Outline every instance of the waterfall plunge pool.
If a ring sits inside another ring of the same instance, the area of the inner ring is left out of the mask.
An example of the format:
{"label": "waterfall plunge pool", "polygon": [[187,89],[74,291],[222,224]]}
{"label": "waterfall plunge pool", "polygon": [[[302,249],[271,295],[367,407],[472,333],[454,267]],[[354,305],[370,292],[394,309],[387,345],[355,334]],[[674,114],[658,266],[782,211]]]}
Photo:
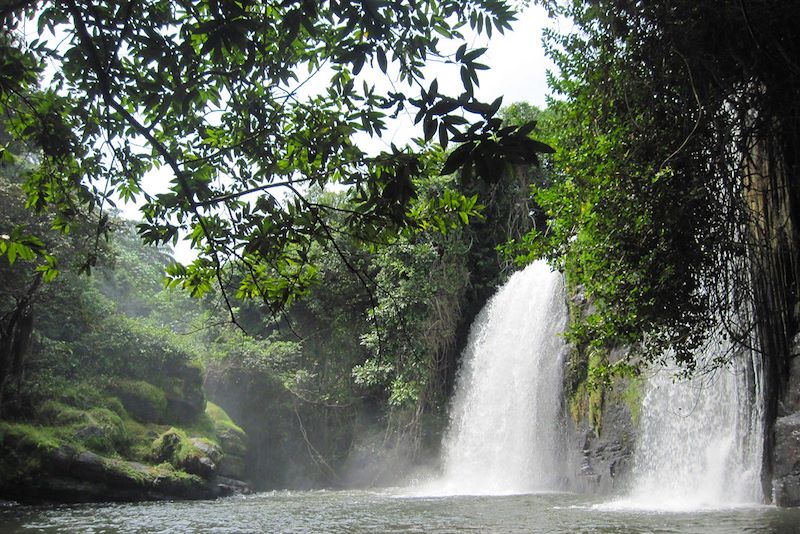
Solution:
{"label": "waterfall plunge pool", "polygon": [[472,496],[410,497],[405,489],[375,491],[282,491],[210,501],[44,506],[17,506],[0,508],[0,533],[44,532],[119,533],[251,533],[255,532],[330,533],[451,533],[456,532],[505,533],[667,533],[795,533],[800,526],[800,510],[760,506],[680,512],[652,512],[617,510],[604,506],[601,498],[565,493],[551,493],[497,496]]}
{"label": "waterfall plunge pool", "polygon": [[[600,497],[557,492],[531,493],[540,488],[560,489],[565,472],[563,435],[559,434],[562,359],[565,347],[558,334],[567,320],[562,279],[539,261],[515,275],[498,292],[473,325],[443,445],[442,475],[412,488],[375,491],[283,491],[211,501],[55,506],[0,506],[0,534],[26,532],[134,533],[138,532],[223,533],[281,532],[414,533],[476,532],[485,533],[790,533],[800,532],[800,510],[733,503],[760,502],[759,466],[762,449],[749,443],[760,436],[759,413],[737,408],[750,406],[746,392],[759,384],[758,380],[741,383],[749,374],[725,375],[697,396],[652,379],[643,404],[644,420],[635,458],[633,485],[628,496]],[[681,407],[686,398],[691,406]]]}

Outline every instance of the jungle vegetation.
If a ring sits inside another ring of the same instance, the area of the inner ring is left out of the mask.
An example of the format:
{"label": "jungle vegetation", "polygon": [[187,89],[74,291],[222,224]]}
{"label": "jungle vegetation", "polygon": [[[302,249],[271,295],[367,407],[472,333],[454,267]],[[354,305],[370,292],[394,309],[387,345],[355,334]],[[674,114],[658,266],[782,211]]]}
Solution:
{"label": "jungle vegetation", "polygon": [[[570,287],[593,305],[573,318],[569,338],[593,354],[622,344],[636,349],[609,372],[636,372],[641,366],[674,358],[688,373],[696,369],[696,353],[716,327],[741,345],[758,341],[777,392],[789,362],[789,341],[799,325],[798,148],[798,6],[777,0],[704,2],[542,1],[552,14],[574,21],[576,32],[547,34],[546,45],[560,72],[550,74],[555,95],[545,110],[476,101],[483,50],[467,47],[464,29],[490,35],[513,25],[514,7],[500,0],[283,2],[227,1],[38,2],[19,0],[0,9],[0,106],[3,112],[2,181],[5,211],[1,222],[4,289],[2,336],[4,413],[23,418],[33,413],[49,379],[138,373],[139,361],[126,347],[95,346],[75,333],[108,327],[133,340],[139,328],[207,367],[207,393],[222,400],[236,420],[267,404],[276,414],[257,438],[267,452],[251,460],[274,481],[290,475],[273,471],[292,451],[305,450],[307,460],[291,467],[294,480],[339,482],[347,456],[356,447],[356,430],[377,429],[415,450],[436,435],[468,325],[487,298],[513,267],[543,257],[566,274]],[[369,154],[358,140],[380,136],[393,116],[410,111],[420,131],[416,144]],[[436,60],[461,79],[460,94],[444,95],[422,70]],[[189,264],[174,263],[164,247],[186,235],[199,256]],[[115,202],[140,201],[143,218],[134,229],[114,216]],[[157,168],[169,178],[168,191],[149,195],[143,178]],[[168,287],[157,285],[164,269]],[[67,309],[81,317],[70,324]],[[94,272],[89,280],[71,272]]]}

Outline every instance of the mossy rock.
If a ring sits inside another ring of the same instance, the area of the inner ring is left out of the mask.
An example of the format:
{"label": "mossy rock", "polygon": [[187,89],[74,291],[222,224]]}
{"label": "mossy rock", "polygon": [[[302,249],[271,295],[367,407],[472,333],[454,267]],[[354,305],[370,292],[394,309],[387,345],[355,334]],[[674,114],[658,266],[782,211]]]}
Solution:
{"label": "mossy rock", "polygon": [[91,423],[89,415],[85,410],[64,404],[54,400],[49,400],[42,403],[37,410],[37,420],[45,424],[52,426],[67,426]]}
{"label": "mossy rock", "polygon": [[225,455],[244,456],[248,447],[246,443],[247,438],[246,433],[239,426],[234,423],[223,409],[215,404],[208,402],[205,414],[211,419],[216,437],[225,454]]}
{"label": "mossy rock", "polygon": [[46,463],[46,459],[59,448],[60,442],[51,429],[24,424],[0,422],[0,487],[8,486],[23,481],[29,480],[37,475]]}
{"label": "mossy rock", "polygon": [[152,443],[164,432],[164,426],[151,423],[143,423],[131,418],[127,418],[124,422],[129,441],[126,451],[126,457],[138,461],[149,462],[152,458]]}
{"label": "mossy rock", "polygon": [[68,405],[76,408],[85,410],[97,406],[105,406],[108,400],[108,396],[104,392],[102,387],[91,381],[71,383],[58,391],[56,399],[61,405]]}
{"label": "mossy rock", "polygon": [[163,421],[167,408],[167,398],[163,390],[147,382],[139,380],[115,380],[110,384],[109,388],[119,399],[128,413],[141,422],[150,422],[155,423]]}
{"label": "mossy rock", "polygon": [[179,378],[173,378],[165,388],[165,397],[166,403],[165,416],[165,420],[171,423],[186,424],[191,423],[204,413],[206,406],[206,401],[202,386],[197,386],[187,382]]}
{"label": "mossy rock", "polygon": [[102,407],[96,407],[85,410],[63,404],[52,399],[43,403],[37,411],[36,417],[37,421],[49,427],[56,436],[67,440],[77,446],[103,452],[113,452],[128,445],[128,434],[123,420],[118,413],[108,408]]}
{"label": "mossy rock", "polygon": [[152,447],[152,458],[157,462],[167,462],[177,469],[206,478],[212,477],[217,472],[217,465],[223,456],[223,452],[217,444],[205,438],[190,438],[181,430],[171,427],[154,441]]}
{"label": "mossy rock", "polygon": [[[34,425],[0,422],[0,497],[33,503],[48,502],[134,501],[156,499],[206,499],[230,493],[221,483],[211,482],[215,478],[187,472],[185,467],[177,468],[170,463],[153,465],[100,455],[65,442],[58,435],[65,430],[60,427],[40,427]],[[197,459],[220,460],[222,453],[212,441],[199,438],[188,438],[180,430],[172,429],[164,435],[178,437],[175,458],[187,466]],[[103,407],[95,411],[89,410],[84,414],[97,420],[110,417],[113,412]],[[247,487],[243,486],[235,491],[247,491]],[[164,441],[177,442],[169,438]]]}
{"label": "mossy rock", "polygon": [[199,476],[176,470],[170,464],[167,464],[156,467],[154,471],[157,475],[153,482],[153,489],[159,492],[170,495],[178,495],[183,498],[196,499],[209,497],[209,489],[207,483]]}
{"label": "mossy rock", "polygon": [[166,416],[165,420],[171,423],[189,424],[202,415],[206,407],[206,401],[203,386],[204,369],[200,363],[188,361],[171,361],[165,365],[163,378],[159,383],[165,392],[167,404]]}
{"label": "mossy rock", "polygon": [[108,409],[97,407],[86,412],[90,420],[85,424],[76,427],[74,434],[78,442],[93,450],[105,452],[117,451],[127,446],[129,441],[127,431],[124,423],[120,416]]}

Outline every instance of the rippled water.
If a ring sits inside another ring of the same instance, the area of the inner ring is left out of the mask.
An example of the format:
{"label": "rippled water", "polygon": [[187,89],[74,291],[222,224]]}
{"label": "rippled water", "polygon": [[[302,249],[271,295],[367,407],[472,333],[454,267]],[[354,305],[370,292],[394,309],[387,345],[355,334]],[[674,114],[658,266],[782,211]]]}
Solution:
{"label": "rippled water", "polygon": [[569,494],[541,494],[482,497],[463,496],[428,498],[404,496],[401,490],[379,492],[349,491],[274,492],[213,501],[110,504],[46,507],[0,507],[0,533],[35,532],[127,533],[156,532],[250,533],[254,532],[441,533],[465,532],[598,533],[792,533],[800,531],[800,510],[782,510],[765,506],[685,513],[664,513],[617,511],[604,506],[600,500]]}

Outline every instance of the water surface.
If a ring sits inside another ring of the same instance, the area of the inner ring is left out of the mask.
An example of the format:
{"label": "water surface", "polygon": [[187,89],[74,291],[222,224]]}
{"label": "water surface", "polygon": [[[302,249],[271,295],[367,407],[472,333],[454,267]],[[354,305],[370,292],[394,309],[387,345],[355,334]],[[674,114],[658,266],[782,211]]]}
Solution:
{"label": "water surface", "polygon": [[81,505],[44,507],[15,506],[0,509],[0,533],[38,532],[125,533],[194,533],[310,532],[351,533],[446,533],[469,532],[492,533],[763,533],[788,534],[800,530],[800,510],[783,510],[766,506],[755,506],[676,513],[617,510],[603,505],[602,500],[581,495],[555,493],[500,496],[411,497],[398,490],[381,491],[344,491],[274,492],[211,501]]}

